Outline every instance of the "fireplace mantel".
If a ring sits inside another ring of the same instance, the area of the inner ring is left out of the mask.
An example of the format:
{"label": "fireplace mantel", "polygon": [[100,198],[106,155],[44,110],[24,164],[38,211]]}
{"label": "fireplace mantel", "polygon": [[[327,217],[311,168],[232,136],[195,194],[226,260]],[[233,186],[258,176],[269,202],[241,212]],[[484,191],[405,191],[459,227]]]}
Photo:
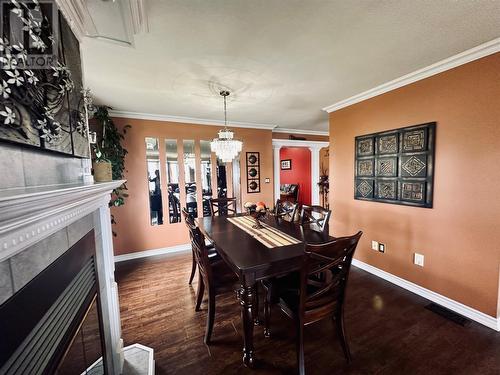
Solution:
{"label": "fireplace mantel", "polygon": [[109,374],[121,374],[123,367],[123,342],[121,338],[121,328],[117,285],[114,279],[114,264],[112,234],[109,203],[113,189],[122,185],[125,181],[121,180],[103,183],[55,185],[25,188],[0,190],[0,262],[11,257],[89,214],[94,213],[95,220],[96,266],[98,270],[99,296],[104,324],[104,336],[106,356],[106,366]]}
{"label": "fireplace mantel", "polygon": [[66,226],[103,206],[108,204],[112,190],[120,186],[126,181],[112,181],[112,182],[88,184],[71,184],[0,190],[0,262],[6,259]]}

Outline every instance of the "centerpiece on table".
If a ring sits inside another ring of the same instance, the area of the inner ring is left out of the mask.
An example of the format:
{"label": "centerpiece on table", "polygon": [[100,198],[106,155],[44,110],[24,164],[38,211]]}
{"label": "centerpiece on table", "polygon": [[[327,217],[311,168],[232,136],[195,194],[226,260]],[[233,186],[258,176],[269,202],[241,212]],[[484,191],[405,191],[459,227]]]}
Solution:
{"label": "centerpiece on table", "polygon": [[251,202],[246,202],[244,205],[245,208],[249,214],[249,215],[253,217],[255,221],[255,225],[253,225],[254,230],[255,229],[259,229],[263,228],[262,223],[261,225],[260,219],[264,218],[267,214],[267,210],[266,206],[264,202],[259,202],[255,203]]}

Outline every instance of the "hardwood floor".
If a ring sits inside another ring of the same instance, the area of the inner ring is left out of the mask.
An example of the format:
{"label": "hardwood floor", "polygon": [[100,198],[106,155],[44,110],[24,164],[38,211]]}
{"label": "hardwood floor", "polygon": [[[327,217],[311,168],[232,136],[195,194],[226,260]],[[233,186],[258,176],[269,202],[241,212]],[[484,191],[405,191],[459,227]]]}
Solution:
{"label": "hardwood floor", "polygon": [[[352,266],[347,292],[345,316],[346,328],[353,359],[351,364],[346,363],[332,322],[322,321],[305,329],[305,351],[306,371],[310,374],[500,374],[500,334],[473,322],[464,328],[424,308],[428,301]],[[215,324],[210,347],[203,344],[206,316],[206,303],[202,303],[202,311],[194,312],[197,274],[192,286],[187,286],[191,270],[191,253],[181,255],[118,263],[116,275],[119,287],[123,336],[126,345],[138,343],[151,347],[155,350],[156,374],[292,374],[296,372],[295,331],[289,319],[285,319],[279,310],[273,309],[271,325],[272,338],[263,338],[263,326],[255,327],[255,353],[258,361],[256,370],[250,370],[242,366],[242,328],[240,322],[240,308],[234,292],[217,297]]]}

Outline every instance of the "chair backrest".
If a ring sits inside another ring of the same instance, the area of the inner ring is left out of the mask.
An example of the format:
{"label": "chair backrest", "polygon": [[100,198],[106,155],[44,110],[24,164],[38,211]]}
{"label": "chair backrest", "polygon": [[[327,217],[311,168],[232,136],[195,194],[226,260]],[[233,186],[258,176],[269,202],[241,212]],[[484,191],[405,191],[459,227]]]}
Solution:
{"label": "chair backrest", "polygon": [[204,281],[205,287],[210,288],[213,284],[213,280],[211,264],[209,260],[208,251],[207,246],[206,248],[205,238],[198,227],[194,226],[195,227],[190,227],[190,235],[193,253],[195,257],[196,262],[198,266],[200,274]]}
{"label": "chair backrest", "polygon": [[298,202],[299,192],[300,185],[298,184],[292,184],[290,187],[290,193],[294,195],[293,196],[294,202]]}
{"label": "chair backrest", "polygon": [[225,216],[229,215],[236,214],[236,198],[215,198],[210,199],[210,203],[211,215],[214,216],[218,215],[219,216]]}
{"label": "chair backrest", "polygon": [[353,256],[358,243],[362,235],[361,230],[357,234],[346,237],[341,237],[327,243],[321,244],[306,244],[305,253],[302,261],[301,274],[300,297],[299,314],[305,323],[310,323],[321,319],[328,315],[337,312],[342,308],[345,296],[345,292],[350,268]]}
{"label": "chair backrest", "polygon": [[187,226],[189,230],[191,228],[189,227],[194,227],[196,226],[195,223],[193,216],[188,212],[187,208],[183,207],[182,210],[182,215]]}
{"label": "chair backrest", "polygon": [[283,219],[287,221],[293,222],[296,220],[296,216],[298,205],[299,204],[288,201],[283,201],[278,199],[275,206],[275,213],[274,211],[275,216]]}
{"label": "chair backrest", "polygon": [[301,209],[300,218],[300,225],[307,226],[311,229],[320,232],[324,232],[328,231],[328,224],[331,213],[331,211],[319,206],[312,205],[314,206],[303,205]]}

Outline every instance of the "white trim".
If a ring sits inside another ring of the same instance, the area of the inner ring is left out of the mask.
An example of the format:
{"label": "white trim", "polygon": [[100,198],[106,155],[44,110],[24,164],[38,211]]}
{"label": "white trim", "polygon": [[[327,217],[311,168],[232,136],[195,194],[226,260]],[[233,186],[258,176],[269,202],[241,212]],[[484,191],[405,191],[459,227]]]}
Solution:
{"label": "white trim", "polygon": [[281,146],[277,145],[273,143],[273,165],[274,165],[273,169],[274,193],[274,204],[279,198],[280,200],[280,152]]}
{"label": "white trim", "polygon": [[158,255],[173,254],[187,252],[191,251],[191,244],[184,244],[168,247],[162,248],[143,251],[124,254],[120,255],[116,255],[114,258],[115,263],[120,262],[136,259],[147,257],[157,256]]}
{"label": "white trim", "polygon": [[376,87],[353,96],[335,103],[329,106],[324,107],[323,110],[329,113],[336,111],[340,109],[363,101],[404,86],[440,73],[481,58],[496,53],[500,51],[500,37],[448,58],[385,83]]}
{"label": "white trim", "polygon": [[60,9],[75,35],[80,42],[82,41],[83,37],[89,35],[93,36],[97,34],[97,30],[93,22],[92,18],[84,0],[56,0],[59,9]]}
{"label": "white trim", "polygon": [[320,180],[320,147],[309,147],[311,154],[311,201],[312,205],[319,205],[320,201],[319,188],[318,184]]}
{"label": "white trim", "polygon": [[457,313],[473,320],[487,327],[500,332],[500,320],[463,304],[425,288],[406,280],[382,270],[354,258],[351,265],[364,270],[387,281],[438,304],[447,308]]}
{"label": "white trim", "polygon": [[310,130],[286,128],[277,127],[273,129],[273,133],[286,133],[295,134],[308,135],[329,136],[329,132],[327,131]]}
{"label": "white trim", "polygon": [[149,31],[149,23],[146,6],[146,0],[129,0],[129,5],[131,17],[131,21],[133,28],[133,34],[148,33]]}
{"label": "white trim", "polygon": [[[151,120],[160,121],[177,122],[189,124],[194,124],[214,126],[224,126],[224,121],[219,120],[195,118],[190,117],[174,116],[158,114],[124,111],[114,110],[110,110],[109,113],[111,117],[119,117],[133,119]],[[234,122],[232,121],[227,125],[231,128],[248,128],[268,130],[274,129],[277,125],[245,122]]]}
{"label": "white trim", "polygon": [[113,181],[105,183],[57,185],[27,188],[7,189],[0,191],[0,262],[16,254],[39,241],[103,206],[107,206],[110,199],[110,194],[113,189],[119,186],[126,181]]}
{"label": "white trim", "polygon": [[318,150],[325,147],[329,147],[329,142],[325,141],[314,141],[300,140],[280,139],[272,139],[272,142],[273,148],[290,147],[300,147],[313,148],[317,148]]}

